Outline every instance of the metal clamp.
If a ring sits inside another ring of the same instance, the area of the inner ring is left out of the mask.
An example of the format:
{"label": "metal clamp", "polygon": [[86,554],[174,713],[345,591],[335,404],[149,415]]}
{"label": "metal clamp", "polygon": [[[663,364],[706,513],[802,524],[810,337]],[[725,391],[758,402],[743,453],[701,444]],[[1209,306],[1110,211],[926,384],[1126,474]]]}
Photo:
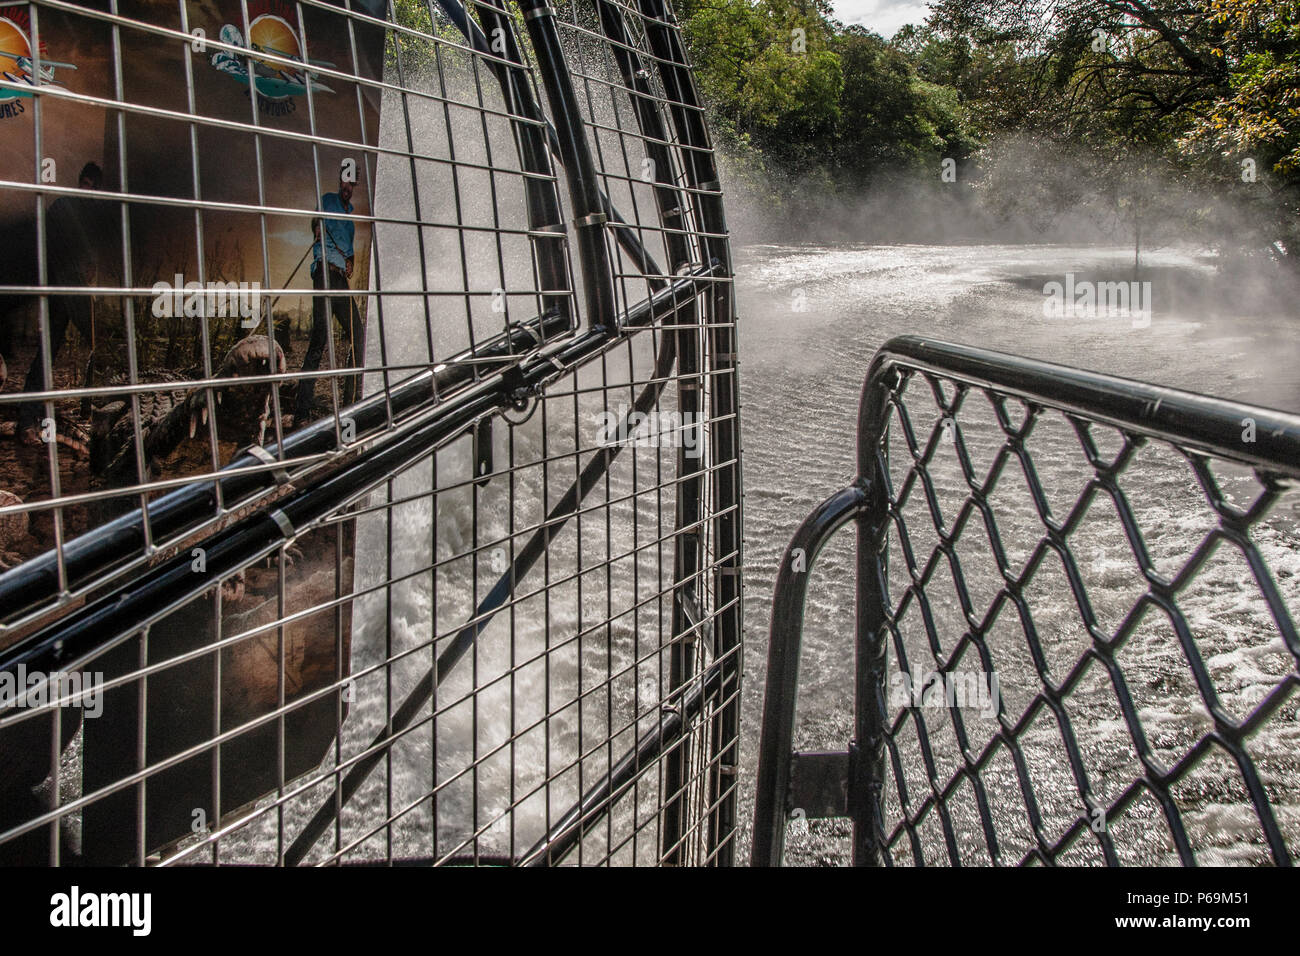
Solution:
{"label": "metal clamp", "polygon": [[556,12],[554,8],[549,5],[545,5],[525,11],[523,15],[525,21],[530,21],[545,16],[556,17]]}
{"label": "metal clamp", "polygon": [[600,226],[607,222],[608,218],[604,212],[594,212],[584,216],[580,217],[574,220],[575,226],[580,227]]}
{"label": "metal clamp", "polygon": [[249,454],[268,465],[281,465],[271,472],[277,483],[281,485],[288,483],[290,479],[288,472],[283,468],[279,460],[274,457],[261,445],[253,444],[246,449]]}
{"label": "metal clamp", "polygon": [[565,236],[566,232],[566,225],[562,222],[533,227],[528,231],[529,238],[546,239],[561,238]]}
{"label": "metal clamp", "polygon": [[296,537],[297,532],[292,522],[282,509],[274,509],[268,513],[270,517],[280,529],[286,539],[292,539]]}

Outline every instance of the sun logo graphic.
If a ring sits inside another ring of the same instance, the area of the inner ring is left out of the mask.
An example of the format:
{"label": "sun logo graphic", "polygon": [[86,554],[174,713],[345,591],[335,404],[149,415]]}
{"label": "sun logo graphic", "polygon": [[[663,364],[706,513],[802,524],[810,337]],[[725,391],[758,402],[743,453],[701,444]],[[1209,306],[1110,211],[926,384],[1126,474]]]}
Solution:
{"label": "sun logo graphic", "polygon": [[26,112],[22,100],[32,98],[35,86],[62,85],[55,75],[57,69],[76,70],[76,65],[46,59],[44,44],[40,45],[39,56],[35,57],[25,29],[28,24],[25,13],[20,10],[5,10],[0,15],[0,82],[0,119],[14,118]]}
{"label": "sun logo graphic", "polygon": [[225,24],[219,32],[220,42],[249,52],[241,55],[226,51],[216,52],[211,59],[212,66],[248,87],[251,82],[256,90],[260,111],[280,117],[296,110],[294,97],[304,95],[309,88],[317,92],[334,92],[316,78],[310,66],[333,67],[328,61],[304,59],[296,30],[286,18],[272,14],[263,14],[254,18],[249,25],[247,41],[236,25]]}

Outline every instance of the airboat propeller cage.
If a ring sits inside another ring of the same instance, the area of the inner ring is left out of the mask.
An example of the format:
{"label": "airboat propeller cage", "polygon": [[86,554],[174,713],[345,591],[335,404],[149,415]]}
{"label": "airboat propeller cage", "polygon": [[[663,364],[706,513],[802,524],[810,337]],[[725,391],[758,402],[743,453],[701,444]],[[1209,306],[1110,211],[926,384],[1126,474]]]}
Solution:
{"label": "airboat propeller cage", "polygon": [[[741,630],[741,478],[731,263],[717,168],[676,21],[664,0],[506,3],[239,0],[76,4],[53,1],[0,7],[4,37],[29,49],[34,84],[0,83],[4,164],[0,217],[25,242],[0,287],[19,334],[3,345],[10,373],[28,385],[0,396],[17,433],[0,515],[0,672],[39,690],[0,703],[0,861],[45,863],[581,862],[729,864],[734,853]],[[103,189],[88,191],[73,178],[88,158],[104,167]],[[290,418],[310,382],[318,404]]]}

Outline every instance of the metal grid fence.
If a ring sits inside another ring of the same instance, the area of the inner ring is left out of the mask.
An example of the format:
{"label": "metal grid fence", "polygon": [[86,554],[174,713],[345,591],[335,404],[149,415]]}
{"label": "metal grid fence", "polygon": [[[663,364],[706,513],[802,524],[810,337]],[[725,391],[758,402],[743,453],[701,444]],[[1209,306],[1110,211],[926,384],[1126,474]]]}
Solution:
{"label": "metal grid fence", "polygon": [[[1300,637],[1296,482],[1300,477],[1300,417],[981,350],[905,337],[880,349],[862,394],[858,481],[823,504],[800,529],[786,554],[775,597],[755,828],[754,862],[780,862],[789,819],[853,818],[852,856],[859,865],[949,865],[1293,864],[1300,850],[1295,782],[1300,778]],[[800,629],[812,558],[848,520],[858,529],[856,736],[845,752],[793,752]]]}
{"label": "metal grid fence", "polygon": [[8,369],[33,368],[3,389],[0,615],[0,863],[134,864],[727,864],[732,858],[740,640],[740,476],[731,269],[716,168],[675,20],[663,0],[385,2],[118,0],[81,4],[47,0],[0,8],[0,27],[18,65],[0,84],[8,152],[0,198],[9,233],[30,240],[30,259],[0,278]]}

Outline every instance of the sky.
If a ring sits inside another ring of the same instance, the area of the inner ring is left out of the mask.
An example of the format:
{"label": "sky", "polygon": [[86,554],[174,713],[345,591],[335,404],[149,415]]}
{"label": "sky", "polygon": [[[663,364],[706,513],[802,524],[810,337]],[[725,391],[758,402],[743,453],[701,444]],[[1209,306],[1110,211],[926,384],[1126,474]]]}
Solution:
{"label": "sky", "polygon": [[928,0],[831,0],[835,17],[846,24],[860,24],[888,39],[898,29],[908,23],[921,24],[928,14]]}

